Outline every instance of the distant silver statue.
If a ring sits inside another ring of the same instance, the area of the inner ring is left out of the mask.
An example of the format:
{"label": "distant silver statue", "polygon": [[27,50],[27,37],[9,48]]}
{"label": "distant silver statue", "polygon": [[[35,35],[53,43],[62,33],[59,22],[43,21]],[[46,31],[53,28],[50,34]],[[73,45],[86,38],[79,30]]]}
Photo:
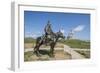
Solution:
{"label": "distant silver statue", "polygon": [[72,29],[68,34],[67,38],[68,40],[73,38],[74,32]]}

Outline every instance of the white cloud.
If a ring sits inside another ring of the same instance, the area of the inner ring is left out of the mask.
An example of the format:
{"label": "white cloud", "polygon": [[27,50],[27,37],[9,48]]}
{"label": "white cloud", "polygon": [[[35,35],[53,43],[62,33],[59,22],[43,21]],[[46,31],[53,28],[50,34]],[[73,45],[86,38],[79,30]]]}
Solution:
{"label": "white cloud", "polygon": [[77,27],[72,30],[75,32],[79,32],[83,30],[85,26],[83,25],[78,25]]}

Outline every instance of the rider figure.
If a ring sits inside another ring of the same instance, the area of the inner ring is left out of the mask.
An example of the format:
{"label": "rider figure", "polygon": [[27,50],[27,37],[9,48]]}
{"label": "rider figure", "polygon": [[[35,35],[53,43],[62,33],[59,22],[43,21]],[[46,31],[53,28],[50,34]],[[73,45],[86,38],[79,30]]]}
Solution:
{"label": "rider figure", "polygon": [[53,39],[52,35],[53,37],[53,30],[52,32],[50,21],[48,21],[48,22],[44,29],[45,32],[46,42],[48,38],[49,39],[52,40]]}

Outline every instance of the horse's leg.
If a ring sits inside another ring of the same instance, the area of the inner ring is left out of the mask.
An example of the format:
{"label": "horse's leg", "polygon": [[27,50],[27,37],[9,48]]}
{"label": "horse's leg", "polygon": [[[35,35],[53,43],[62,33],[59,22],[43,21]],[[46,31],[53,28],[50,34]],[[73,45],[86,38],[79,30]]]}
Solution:
{"label": "horse's leg", "polygon": [[55,46],[53,42],[50,46],[50,56],[53,57],[54,57],[54,46]]}
{"label": "horse's leg", "polygon": [[36,45],[34,48],[34,52],[38,57],[39,55],[39,48],[37,44]]}
{"label": "horse's leg", "polygon": [[37,48],[37,44],[34,48],[34,53],[36,53]]}
{"label": "horse's leg", "polygon": [[41,56],[41,54],[39,52],[40,44],[37,48],[36,53],[37,51],[37,56]]}
{"label": "horse's leg", "polygon": [[43,42],[44,37],[38,37],[36,41],[36,46],[34,47],[34,51],[38,57],[39,56],[40,56],[39,50],[40,46],[44,43]]}

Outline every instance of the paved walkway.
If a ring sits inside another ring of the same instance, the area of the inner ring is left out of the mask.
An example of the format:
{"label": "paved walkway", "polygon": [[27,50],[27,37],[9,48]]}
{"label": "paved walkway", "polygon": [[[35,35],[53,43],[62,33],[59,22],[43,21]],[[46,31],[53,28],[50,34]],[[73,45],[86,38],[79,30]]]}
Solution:
{"label": "paved walkway", "polygon": [[64,51],[68,52],[70,55],[71,53],[72,59],[84,59],[85,57],[77,52],[72,48],[68,47],[70,46],[64,45]]}

